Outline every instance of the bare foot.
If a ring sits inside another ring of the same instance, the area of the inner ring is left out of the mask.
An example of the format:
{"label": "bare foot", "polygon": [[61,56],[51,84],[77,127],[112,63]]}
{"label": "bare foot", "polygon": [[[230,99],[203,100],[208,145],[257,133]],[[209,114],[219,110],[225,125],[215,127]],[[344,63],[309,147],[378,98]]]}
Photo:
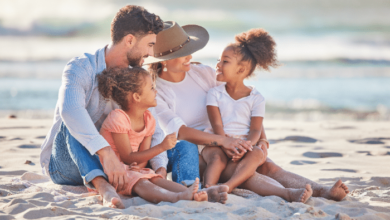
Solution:
{"label": "bare foot", "polygon": [[201,191],[194,194],[194,200],[197,201],[208,201],[208,195],[206,191]]}
{"label": "bare foot", "polygon": [[105,179],[101,177],[96,177],[92,182],[95,187],[101,196],[101,198],[103,201],[103,205],[108,207],[115,208],[124,209],[125,207],[123,204],[114,187],[108,183]]}
{"label": "bare foot", "polygon": [[306,188],[304,189],[296,189],[288,188],[288,201],[291,202],[299,202],[306,203],[308,199],[312,196],[313,192],[313,191],[310,185],[308,184],[306,184]]}
{"label": "bare foot", "polygon": [[225,204],[228,198],[228,194],[229,188],[227,185],[215,185],[217,186],[212,186],[208,188],[203,189],[202,191],[206,191],[208,195],[208,201],[211,202],[218,202],[224,204]]}
{"label": "bare foot", "polygon": [[340,180],[338,180],[335,184],[324,193],[323,193],[322,197],[333,200],[337,201],[341,201],[349,192],[349,190],[347,186]]}
{"label": "bare foot", "polygon": [[178,193],[178,200],[193,200],[199,188],[199,178],[196,178],[195,182],[185,191]]}

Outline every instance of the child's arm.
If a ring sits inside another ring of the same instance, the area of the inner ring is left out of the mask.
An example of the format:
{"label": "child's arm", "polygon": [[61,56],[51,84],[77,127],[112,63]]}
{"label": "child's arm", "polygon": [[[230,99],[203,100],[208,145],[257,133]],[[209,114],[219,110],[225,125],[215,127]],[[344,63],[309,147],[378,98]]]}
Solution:
{"label": "child's arm", "polygon": [[251,141],[252,146],[253,145],[256,145],[260,138],[262,134],[262,130],[263,128],[262,124],[263,120],[263,117],[251,117],[250,129],[249,133],[247,137],[247,140]]}
{"label": "child's arm", "polygon": [[223,124],[220,112],[219,107],[215,106],[207,106],[207,111],[210,122],[213,129],[214,133],[220,135],[225,136],[225,133],[223,129]]}
{"label": "child's arm", "polygon": [[173,148],[176,144],[177,139],[176,138],[176,134],[174,133],[166,136],[162,143],[150,149],[150,143],[149,145],[149,149],[145,150],[146,151],[132,152],[132,151],[129,139],[128,134],[118,133],[111,133],[116,147],[122,161],[126,164],[130,164],[134,162],[141,164],[151,159],[157,155],[165,151]]}
{"label": "child's arm", "polygon": [[[148,150],[151,148],[151,144],[152,136],[148,136],[147,138],[146,136],[140,145],[139,151],[137,152],[140,152]],[[145,168],[148,162],[149,161],[144,161],[146,162],[143,162],[137,165],[141,168]]]}

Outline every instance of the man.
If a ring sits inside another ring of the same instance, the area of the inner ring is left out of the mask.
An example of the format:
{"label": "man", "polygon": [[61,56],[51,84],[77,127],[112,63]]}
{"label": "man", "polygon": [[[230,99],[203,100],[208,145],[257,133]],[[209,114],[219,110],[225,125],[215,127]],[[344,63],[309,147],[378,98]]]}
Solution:
{"label": "man", "polygon": [[[65,67],[62,78],[62,84],[59,91],[59,96],[55,111],[54,123],[41,147],[41,165],[45,174],[49,175],[54,183],[66,185],[85,185],[90,188],[95,188],[102,196],[104,205],[115,208],[125,208],[116,192],[124,189],[126,182],[126,172],[108,143],[99,133],[100,128],[104,120],[110,111],[119,107],[115,102],[106,100],[98,93],[96,75],[101,73],[106,68],[115,67],[142,66],[145,57],[153,55],[153,47],[156,41],[156,34],[163,29],[163,22],[157,15],[150,13],[141,6],[128,5],[120,9],[113,20],[111,26],[111,43],[92,54],[88,54],[72,59]],[[164,134],[157,123],[152,140],[152,147],[160,143],[164,138]],[[167,164],[161,164],[151,161],[151,165],[158,173],[164,171]],[[193,178],[199,175],[198,164],[185,164],[192,170],[191,165],[195,167],[197,172]],[[154,109],[149,109],[155,117]],[[181,168],[187,171],[187,166]],[[181,161],[177,157],[175,161]],[[103,161],[100,164],[99,158]],[[176,154],[179,158],[181,154]],[[199,155],[191,155],[196,157]]]}

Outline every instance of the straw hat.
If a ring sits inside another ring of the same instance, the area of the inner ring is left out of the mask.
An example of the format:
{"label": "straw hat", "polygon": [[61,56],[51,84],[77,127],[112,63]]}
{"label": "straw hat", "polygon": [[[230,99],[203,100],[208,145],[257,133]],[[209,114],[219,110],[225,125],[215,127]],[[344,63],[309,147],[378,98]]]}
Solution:
{"label": "straw hat", "polygon": [[187,25],[180,27],[176,22],[172,21],[164,22],[164,30],[158,33],[156,39],[156,43],[154,46],[154,57],[149,57],[145,59],[144,64],[148,64],[177,58],[189,55],[203,48],[207,43],[209,39],[209,35],[206,29],[200,26],[196,25]]}

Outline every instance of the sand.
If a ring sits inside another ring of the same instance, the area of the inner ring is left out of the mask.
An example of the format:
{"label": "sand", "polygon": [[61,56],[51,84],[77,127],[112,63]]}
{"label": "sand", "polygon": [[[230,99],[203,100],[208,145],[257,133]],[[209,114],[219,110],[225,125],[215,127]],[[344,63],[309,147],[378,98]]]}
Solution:
{"label": "sand", "polygon": [[297,203],[290,203],[276,196],[261,197],[247,190],[234,190],[225,205],[216,203],[184,201],[174,203],[162,202],[156,205],[149,203],[138,197],[122,197],[127,209],[119,210],[103,207],[97,195],[89,194],[84,186],[76,187],[55,185],[46,177],[42,175],[39,163],[40,146],[51,125],[51,120],[0,119],[0,219],[100,219],[104,218],[121,219],[308,219],[390,219],[390,122],[327,121],[315,122],[302,122],[265,120],[267,136],[271,143],[269,157],[283,168],[324,184],[330,185],[338,179],[342,179],[350,189],[351,193],[340,203],[322,198],[310,198],[307,204]]}

